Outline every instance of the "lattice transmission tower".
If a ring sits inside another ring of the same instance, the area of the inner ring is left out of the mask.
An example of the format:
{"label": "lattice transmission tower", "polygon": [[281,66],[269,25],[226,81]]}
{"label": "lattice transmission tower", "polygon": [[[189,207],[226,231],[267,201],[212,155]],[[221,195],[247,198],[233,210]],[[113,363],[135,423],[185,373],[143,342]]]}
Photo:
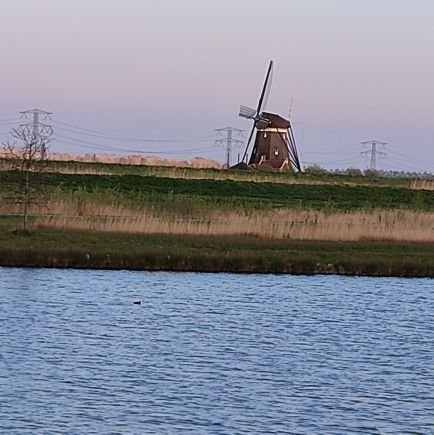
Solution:
{"label": "lattice transmission tower", "polygon": [[32,109],[20,112],[20,117],[30,121],[25,123],[20,124],[19,129],[25,130],[33,136],[33,139],[36,143],[39,139],[42,143],[41,158],[44,160],[47,156],[47,150],[46,145],[53,133],[53,129],[51,125],[40,121],[50,120],[53,113],[43,110],[35,108],[36,109]]}
{"label": "lattice transmission tower", "polygon": [[370,170],[376,171],[377,158],[387,158],[387,153],[382,151],[377,150],[379,146],[384,148],[387,143],[376,140],[372,140],[370,141],[365,141],[360,143],[364,146],[370,146],[369,150],[361,152],[361,156],[365,158],[370,158]]}
{"label": "lattice transmission tower", "polygon": [[234,133],[236,133],[238,137],[241,137],[244,130],[239,129],[231,127],[222,128],[216,129],[217,135],[221,136],[224,133],[226,133],[226,138],[216,139],[214,143],[218,146],[225,146],[225,156],[226,168],[230,168],[231,164],[232,153],[234,146],[242,146],[245,142],[242,140],[234,138]]}

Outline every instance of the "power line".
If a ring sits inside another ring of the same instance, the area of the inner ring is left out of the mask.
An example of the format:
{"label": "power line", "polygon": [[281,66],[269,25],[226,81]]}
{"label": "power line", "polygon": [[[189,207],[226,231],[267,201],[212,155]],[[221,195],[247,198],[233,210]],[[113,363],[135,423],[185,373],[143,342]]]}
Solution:
{"label": "power line", "polygon": [[389,151],[392,155],[394,154],[400,158],[403,159],[410,161],[411,163],[424,164],[434,165],[434,163],[430,162],[426,162],[428,161],[412,156],[409,156],[396,151],[397,150],[389,150]]}
{"label": "power line", "polygon": [[[55,119],[51,119],[52,113],[37,108],[20,112],[22,118],[12,118],[0,120],[0,127],[17,126],[17,128],[28,128],[30,132],[51,136],[54,130],[52,126],[41,121],[49,120],[56,127],[56,142],[89,149],[118,152],[128,152],[140,154],[180,154],[186,154],[198,151],[210,151],[213,146],[167,150],[161,151],[137,149],[133,146],[132,148],[123,148],[119,146],[99,143],[90,138],[103,139],[102,142],[113,141],[132,143],[164,143],[171,144],[204,143],[211,139],[215,139],[215,135],[209,135],[187,139],[172,139],[168,138],[152,139],[117,135],[68,123]],[[352,148],[345,149],[304,151],[302,154],[324,156],[325,158],[339,155],[343,158],[333,160],[319,161],[320,164],[333,164],[360,163],[359,159],[350,159],[350,154],[354,152]],[[225,163],[229,166],[234,145],[241,144],[241,140],[234,139],[234,132],[241,134],[242,130],[227,127],[215,130],[220,134],[226,131],[226,136],[214,141],[214,144],[225,146]],[[371,157],[371,169],[376,169],[377,158],[387,157],[387,153],[379,151],[378,145],[383,146],[387,143],[375,140],[362,142],[363,145],[371,145],[371,149],[360,153],[364,157]],[[391,160],[402,166],[410,167],[412,165],[434,165],[434,164],[418,158],[400,153],[394,150],[387,150],[395,157]],[[0,132],[0,136],[6,137],[12,133],[4,131]],[[19,123],[23,118],[30,119],[26,124]]]}
{"label": "power line", "polygon": [[391,159],[389,159],[391,162],[396,164],[396,165],[417,171],[419,171],[422,169],[421,168],[420,164],[399,159],[399,158],[394,157]]}
{"label": "power line", "polygon": [[0,123],[0,126],[5,127],[11,126],[15,126],[20,122],[18,121],[14,121],[16,122]]}
{"label": "power line", "polygon": [[160,151],[150,150],[128,149],[118,147],[110,146],[84,141],[78,140],[80,139],[69,138],[66,136],[60,135],[60,140],[56,138],[55,142],[59,143],[94,150],[108,151],[115,152],[117,151],[134,153],[139,154],[163,154],[161,155],[177,154],[181,155],[183,154],[187,154],[198,151],[203,151],[212,149],[212,146],[177,150],[170,150]]}
{"label": "power line", "polygon": [[322,151],[303,151],[303,154],[337,154],[350,153],[354,154],[354,152],[359,150],[359,148],[347,148],[345,149],[338,150]]}
{"label": "power line", "polygon": [[[72,142],[77,143],[98,147],[105,148],[116,151],[142,152],[156,152],[154,151],[148,151],[140,150],[136,149],[130,150],[120,147],[118,147],[110,145],[106,145],[99,143],[93,142],[64,135],[60,133],[56,133],[56,138],[59,137],[62,139],[65,139]],[[197,148],[184,149],[181,151],[194,151],[203,149],[203,147],[198,148],[196,147]]]}
{"label": "power line", "polygon": [[[137,154],[156,155],[186,155],[191,154],[192,150],[186,151],[174,151],[176,150],[169,151],[158,151],[128,150],[124,150],[124,151]],[[77,144],[73,142],[65,141],[56,141],[59,143],[66,145],[72,145],[76,147],[81,148],[87,149],[95,151],[95,150],[106,151],[115,151],[115,150],[104,148],[99,148],[94,146],[90,146],[82,144]],[[195,151],[201,151],[209,150],[212,148],[211,147],[198,149]]]}
{"label": "power line", "polygon": [[[319,164],[347,164],[356,163],[360,163],[363,161],[360,159],[344,159],[346,160],[341,160],[323,161],[317,161],[314,163]],[[312,163],[310,162],[303,162],[304,164],[308,163]]]}
{"label": "power line", "polygon": [[70,127],[72,130],[57,126],[56,128],[64,131],[71,132],[77,134],[85,135],[107,139],[112,140],[120,140],[128,142],[139,142],[162,143],[184,143],[201,142],[205,139],[209,139],[214,137],[214,135],[210,135],[188,139],[154,139],[131,137],[119,135],[114,135],[100,131],[81,127],[71,124],[63,122],[56,120],[52,120],[55,125],[59,124],[62,126]]}
{"label": "power line", "polygon": [[[394,169],[395,170],[400,170],[398,169],[409,171],[409,170],[413,172],[420,172],[420,168],[418,167],[408,165],[404,163],[398,162],[391,160],[388,161],[390,162],[385,162],[383,163],[384,165]],[[398,166],[394,166],[393,164],[394,163]]]}
{"label": "power line", "polygon": [[0,120],[0,123],[2,123],[15,122],[19,120],[19,118],[8,118],[10,119],[6,119]]}

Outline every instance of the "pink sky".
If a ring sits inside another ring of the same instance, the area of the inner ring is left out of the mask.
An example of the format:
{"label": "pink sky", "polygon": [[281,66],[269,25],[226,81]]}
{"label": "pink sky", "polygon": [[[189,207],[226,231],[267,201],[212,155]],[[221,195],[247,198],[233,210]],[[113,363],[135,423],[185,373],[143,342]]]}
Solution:
{"label": "pink sky", "polygon": [[[267,0],[183,0],[117,0],[2,0],[0,4],[0,51],[2,59],[0,73],[0,120],[15,117],[18,111],[38,107],[55,112],[56,120],[117,135],[150,138],[194,139],[204,137],[202,156],[224,160],[223,149],[212,147],[214,128],[229,126],[250,129],[250,123],[237,116],[239,103],[255,106],[269,59],[275,60],[274,78],[268,109],[286,116],[293,98],[293,120],[301,123],[295,125],[302,160],[330,166],[366,167],[369,162],[359,159],[359,141],[378,139],[389,143],[389,159],[378,163],[386,169],[426,169],[434,171],[434,58],[431,51],[434,38],[434,2],[427,0]],[[186,143],[150,144],[145,149],[183,152]],[[58,142],[52,145],[53,151],[72,150],[73,146]],[[122,142],[109,144],[124,149],[145,146]],[[82,140],[96,141],[86,136],[73,136]],[[75,152],[89,151],[77,146]],[[345,163],[322,163],[341,160]]]}

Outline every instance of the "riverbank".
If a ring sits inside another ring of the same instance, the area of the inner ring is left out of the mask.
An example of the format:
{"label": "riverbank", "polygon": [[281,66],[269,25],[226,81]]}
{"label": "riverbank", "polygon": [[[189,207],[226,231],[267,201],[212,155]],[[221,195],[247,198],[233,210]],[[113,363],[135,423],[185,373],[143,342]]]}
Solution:
{"label": "riverbank", "polygon": [[0,266],[17,267],[83,268],[98,269],[115,269],[163,271],[214,272],[250,273],[315,274],[336,274],[362,276],[434,277],[434,244],[411,244],[376,242],[328,242],[269,240],[246,237],[215,237],[160,235],[138,235],[91,232],[59,231],[46,229],[26,234],[3,230],[0,234]]}
{"label": "riverbank", "polygon": [[[105,175],[69,174],[50,172],[31,176],[42,197],[33,197],[29,216],[35,229],[48,228],[63,231],[121,233],[149,235],[155,234],[220,237],[249,237],[278,240],[329,241],[357,242],[368,241],[406,243],[434,243],[434,191],[412,188],[407,180],[376,178],[366,178],[361,185],[357,178],[351,182],[349,177],[335,177],[333,184],[328,177],[313,179],[305,174],[264,174],[263,177],[275,177],[280,182],[182,178],[150,175]],[[0,171],[0,218],[18,217],[22,210],[21,203],[13,199],[21,196],[19,174],[12,171]],[[190,171],[186,176],[198,176],[231,175],[232,171]],[[107,165],[106,171],[118,168]],[[173,175],[183,175],[175,171]]]}
{"label": "riverbank", "polygon": [[32,173],[32,200],[28,221],[31,233],[27,235],[13,230],[22,227],[22,182],[19,172],[9,170],[7,166],[0,170],[0,265],[5,266],[184,271],[211,272],[364,275],[379,276],[434,277],[434,186],[425,181],[368,176],[296,174],[254,171],[227,171],[93,164],[58,163],[48,162],[45,172]]}

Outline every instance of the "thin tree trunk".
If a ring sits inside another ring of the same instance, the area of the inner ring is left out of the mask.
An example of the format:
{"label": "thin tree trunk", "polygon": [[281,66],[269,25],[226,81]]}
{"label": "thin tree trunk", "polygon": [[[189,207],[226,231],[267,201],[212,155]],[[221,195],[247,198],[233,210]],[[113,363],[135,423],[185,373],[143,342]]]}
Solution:
{"label": "thin tree trunk", "polygon": [[29,194],[30,192],[30,173],[29,168],[26,168],[25,179],[24,194],[23,215],[23,231],[26,232],[28,227],[28,212],[30,196]]}

